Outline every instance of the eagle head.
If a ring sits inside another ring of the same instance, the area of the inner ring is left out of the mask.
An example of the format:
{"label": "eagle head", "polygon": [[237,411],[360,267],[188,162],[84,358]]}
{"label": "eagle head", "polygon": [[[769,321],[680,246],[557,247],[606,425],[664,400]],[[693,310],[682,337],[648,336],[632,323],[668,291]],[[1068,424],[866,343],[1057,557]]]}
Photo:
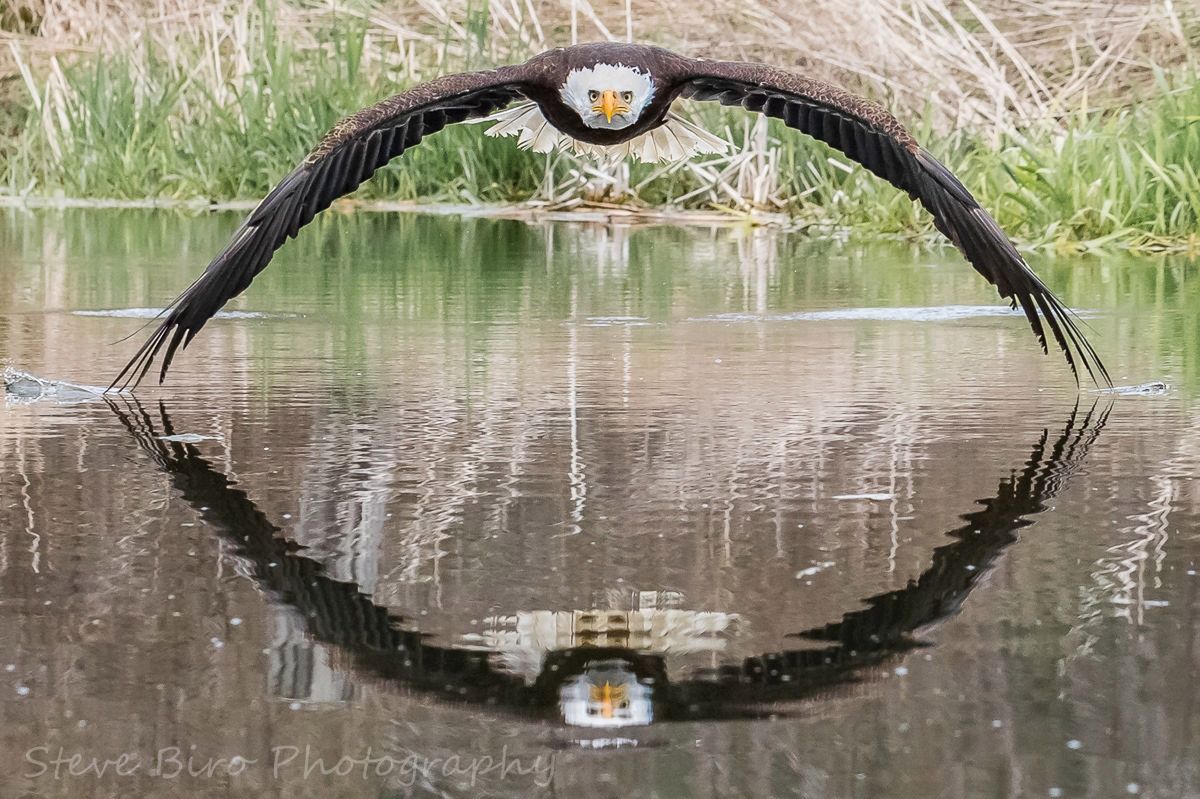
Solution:
{"label": "eagle head", "polygon": [[654,94],[654,85],[650,75],[637,68],[618,64],[598,63],[591,67],[573,69],[569,72],[560,92],[563,102],[578,113],[586,126],[601,129],[619,130],[635,124]]}
{"label": "eagle head", "polygon": [[619,727],[651,724],[654,717],[653,693],[651,685],[641,682],[628,661],[620,659],[604,659],[586,663],[583,672],[567,678],[559,687],[561,712],[565,723],[576,726],[599,727]]}

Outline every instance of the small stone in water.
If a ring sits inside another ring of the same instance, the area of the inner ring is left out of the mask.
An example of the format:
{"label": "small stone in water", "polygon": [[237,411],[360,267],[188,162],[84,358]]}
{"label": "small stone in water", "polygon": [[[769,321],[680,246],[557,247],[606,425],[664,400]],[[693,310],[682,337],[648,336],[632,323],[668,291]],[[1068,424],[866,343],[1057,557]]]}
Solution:
{"label": "small stone in water", "polygon": [[242,624],[242,619],[238,617],[234,617],[230,619],[230,624],[233,626],[238,626]]}
{"label": "small stone in water", "polygon": [[26,696],[30,693],[30,689],[26,686],[21,685],[16,688],[16,692],[18,696]]}
{"label": "small stone in water", "polygon": [[1091,393],[1139,396],[1154,396],[1166,394],[1171,387],[1163,381],[1154,381],[1137,385],[1118,386],[1095,390]]}
{"label": "small stone in water", "polygon": [[189,443],[194,444],[209,440],[220,440],[215,437],[192,433],[185,433],[181,434],[158,436],[156,437],[160,440],[177,443]]}
{"label": "small stone in water", "polygon": [[1066,745],[1069,749],[1076,750],[1081,749],[1083,745],[1082,742],[1076,739],[1072,739],[1067,741]]}
{"label": "small stone in water", "polygon": [[1141,788],[1140,784],[1133,782],[1129,782],[1126,787],[1126,792],[1130,794],[1136,794],[1140,792]]}
{"label": "small stone in water", "polygon": [[823,561],[807,568],[801,570],[796,573],[796,578],[801,579],[815,575],[828,568],[835,565],[834,561]]}

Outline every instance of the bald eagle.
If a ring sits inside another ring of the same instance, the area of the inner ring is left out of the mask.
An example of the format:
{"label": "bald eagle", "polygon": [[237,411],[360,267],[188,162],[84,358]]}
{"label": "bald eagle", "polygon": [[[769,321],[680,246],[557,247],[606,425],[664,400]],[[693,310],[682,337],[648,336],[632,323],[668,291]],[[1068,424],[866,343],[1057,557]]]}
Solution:
{"label": "bald eagle", "polygon": [[543,152],[569,145],[581,152],[624,155],[647,161],[684,158],[721,149],[724,142],[670,112],[676,99],[712,100],[764,114],[828,144],[910,195],[932,214],[935,225],[1014,308],[1020,306],[1044,352],[1048,351],[1046,327],[1078,380],[1080,363],[1094,381],[1112,384],[1099,357],[1073,321],[1071,313],[1030,268],[1007,237],[958,179],[881,106],[824,82],[762,64],[692,59],[658,47],[615,43],[596,43],[549,50],[518,65],[441,77],[367,107],[337,123],[293,171],[283,178],[252,212],[201,275],[164,312],[163,321],[117,376],[111,387],[137,387],[165,345],[159,377],[161,384],[178,349],[185,346],[226,302],[246,289],[282,244],[334,200],[356,189],[382,166],[449,124],[496,115],[492,135],[516,135],[519,145]]}
{"label": "bald eagle", "polygon": [[[170,477],[178,492],[239,562],[239,572],[253,582],[270,602],[292,611],[307,639],[335,648],[349,657],[335,659],[361,678],[495,711],[544,713],[552,708],[567,725],[611,728],[678,720],[757,718],[793,715],[795,702],[830,699],[893,673],[889,663],[929,643],[928,630],[958,613],[1002,555],[1069,485],[1105,428],[1111,405],[1073,410],[1056,436],[1047,427],[1036,434],[1023,464],[1003,476],[991,497],[977,501],[934,551],[925,571],[896,590],[859,599],[836,621],[793,633],[777,648],[739,659],[715,656],[726,629],[712,623],[732,620],[733,613],[642,610],[643,629],[667,635],[629,635],[629,612],[616,612],[617,623],[592,622],[587,631],[617,634],[576,636],[582,616],[596,611],[518,612],[511,617],[523,640],[509,640],[507,620],[491,628],[502,635],[456,643],[433,637],[414,626],[419,620],[373,599],[368,588],[332,574],[325,559],[288,539],[290,525],[275,525],[242,487],[194,444],[181,442],[164,405],[159,405],[160,426],[134,398],[123,408],[111,399],[109,405],[142,450]],[[689,650],[710,652],[712,668],[690,669],[679,656]],[[560,614],[571,622],[542,637],[543,622]],[[506,657],[513,649],[527,649],[532,656]]]}

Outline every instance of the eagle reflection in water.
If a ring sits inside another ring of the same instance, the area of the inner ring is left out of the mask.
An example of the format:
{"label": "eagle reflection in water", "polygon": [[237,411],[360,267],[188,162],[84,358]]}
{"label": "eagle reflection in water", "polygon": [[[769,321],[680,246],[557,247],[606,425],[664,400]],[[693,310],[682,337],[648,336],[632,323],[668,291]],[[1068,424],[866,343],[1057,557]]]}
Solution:
{"label": "eagle reflection in water", "polygon": [[[244,563],[246,572],[267,596],[298,611],[308,637],[343,651],[356,674],[457,703],[477,704],[527,715],[553,717],[570,726],[615,728],[681,719],[749,718],[785,715],[800,702],[821,700],[839,686],[861,682],[923,643],[914,633],[953,615],[1035,513],[1062,491],[1101,432],[1111,405],[1081,414],[1075,407],[1057,435],[1044,430],[1031,446],[1030,458],[947,534],[951,541],[933,551],[929,568],[902,589],[867,598],[860,609],[849,611],[837,622],[793,634],[810,646],[764,653],[686,679],[670,680],[662,651],[636,647],[633,637],[572,638],[543,652],[532,673],[514,673],[497,653],[472,646],[434,645],[405,618],[372,602],[357,584],[330,577],[322,564],[284,537],[251,500],[193,444],[163,440],[150,415],[132,399],[123,406],[108,402],[142,449],[168,474],[181,496]],[[160,403],[161,434],[175,434],[168,414]]]}
{"label": "eagle reflection in water", "polygon": [[639,680],[637,674],[630,669],[627,661],[619,659],[590,661],[584,671],[563,681],[560,691],[560,705],[564,721],[569,725],[592,727],[614,727],[650,724],[653,720],[652,686]]}

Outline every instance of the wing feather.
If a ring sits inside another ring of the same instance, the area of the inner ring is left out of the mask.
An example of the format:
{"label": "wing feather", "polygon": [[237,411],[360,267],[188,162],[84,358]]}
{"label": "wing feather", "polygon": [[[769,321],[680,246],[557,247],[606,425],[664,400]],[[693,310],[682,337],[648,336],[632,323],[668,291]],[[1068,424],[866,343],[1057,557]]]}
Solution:
{"label": "wing feather", "polygon": [[785,124],[822,141],[909,194],[932,214],[935,227],[952,241],[969,262],[1015,308],[1020,307],[1045,353],[1052,337],[1078,380],[1080,364],[1095,382],[1112,384],[1104,365],[1075,322],[1074,315],[1034,273],[1002,230],[949,169],[924,149],[894,117],[878,105],[826,83],[764,65],[693,60],[683,78],[682,97],[698,100],[715,100],[725,105],[736,105],[783,120]]}
{"label": "wing feather", "polygon": [[186,347],[210,318],[230,299],[245,290],[270,261],[275,251],[336,199],[356,189],[386,163],[450,123],[488,115],[524,95],[521,67],[506,67],[499,70],[446,76],[387,99],[340,121],[293,171],[283,178],[248,216],[225,248],[208,265],[204,272],[164,310],[162,322],[117,376],[111,387],[137,387],[161,352],[163,356],[158,379],[162,382],[177,352]]}

